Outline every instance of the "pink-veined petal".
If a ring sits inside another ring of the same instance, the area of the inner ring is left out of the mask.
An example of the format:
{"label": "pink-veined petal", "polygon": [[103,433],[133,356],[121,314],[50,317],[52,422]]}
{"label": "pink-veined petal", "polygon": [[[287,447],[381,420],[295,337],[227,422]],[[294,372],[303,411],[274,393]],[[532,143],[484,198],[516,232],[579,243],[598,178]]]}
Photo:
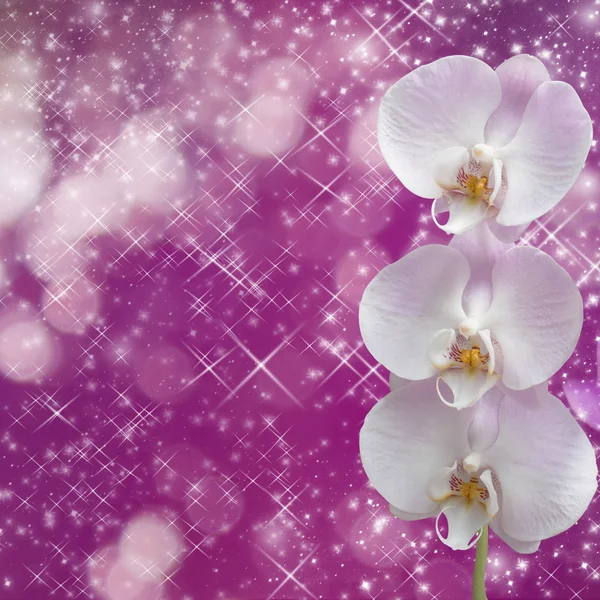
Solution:
{"label": "pink-veined petal", "polygon": [[427,492],[430,498],[436,502],[441,503],[448,499],[451,495],[456,495],[456,492],[450,487],[450,481],[457,468],[458,463],[455,460],[452,466],[442,468],[433,473],[427,484]]}
{"label": "pink-veined petal", "polygon": [[428,198],[435,198],[441,192],[432,174],[438,152],[457,145],[469,148],[483,141],[485,124],[498,105],[501,97],[500,83],[495,73],[489,66],[475,58],[464,56],[449,56],[420,67],[403,77],[389,89],[382,100],[379,113],[378,132],[380,149],[387,163],[406,188],[417,195]]}
{"label": "pink-veined petal", "polygon": [[490,118],[485,128],[485,142],[495,147],[501,147],[509,143],[514,137],[520,125],[527,105],[534,91],[543,83],[549,81],[550,77],[546,68],[540,60],[530,55],[522,54],[511,57],[504,62],[495,70],[501,85],[502,96],[500,104]]}
{"label": "pink-veined petal", "polygon": [[363,466],[373,486],[388,502],[401,511],[426,515],[439,507],[427,494],[427,485],[432,474],[442,468],[448,466],[468,453],[467,431],[471,417],[468,410],[461,412],[449,409],[438,400],[433,379],[413,383],[398,390],[393,391],[375,405],[368,414],[360,433],[360,450]]}
{"label": "pink-veined petal", "polygon": [[456,190],[461,188],[457,180],[457,175],[460,168],[467,168],[470,160],[469,153],[465,147],[457,146],[442,151],[437,154],[433,167],[433,176],[436,183],[439,187],[445,190]]}
{"label": "pink-veined petal", "polygon": [[521,125],[512,141],[505,147],[497,151],[497,155],[505,164],[508,189],[496,221],[501,225],[512,226],[528,223],[551,210],[564,196],[574,184],[582,169],[592,142],[592,125],[590,117],[574,89],[566,83],[554,81],[544,83],[535,90],[526,108]]}
{"label": "pink-veined petal", "polygon": [[544,252],[530,247],[515,247],[499,257],[494,266],[492,275],[493,287],[493,297],[489,310],[483,318],[482,326],[490,329],[501,347],[503,355],[502,381],[508,388],[521,390],[543,382],[554,374],[569,358],[578,340],[583,320],[583,308],[580,292],[568,273]]}
{"label": "pink-veined petal", "polygon": [[444,329],[435,333],[428,348],[428,356],[430,361],[436,369],[442,370],[458,364],[458,362],[452,359],[449,355],[450,348],[456,343],[457,335],[455,329]]}
{"label": "pink-veined petal", "polygon": [[439,330],[456,326],[464,317],[461,300],[464,288],[469,278],[469,267],[465,258],[457,250],[439,245],[429,245],[414,250],[395,263],[387,266],[370,282],[365,291],[359,307],[359,320],[361,333],[366,347],[378,362],[400,377],[416,380],[432,376],[436,371],[428,357],[428,347],[433,336]]}
{"label": "pink-veined petal", "polygon": [[480,329],[478,334],[483,343],[485,347],[485,354],[487,354],[488,358],[486,365],[488,374],[491,375],[496,369],[496,351],[493,344],[490,331],[487,329]]}
{"label": "pink-veined petal", "polygon": [[483,454],[483,460],[495,473],[500,483],[501,489],[500,517],[503,531],[514,539],[527,542],[536,542],[556,535],[572,526],[586,510],[596,490],[597,467],[594,450],[588,438],[569,411],[558,399],[546,392],[537,406],[506,396],[500,405],[499,416],[499,434],[493,446]]}

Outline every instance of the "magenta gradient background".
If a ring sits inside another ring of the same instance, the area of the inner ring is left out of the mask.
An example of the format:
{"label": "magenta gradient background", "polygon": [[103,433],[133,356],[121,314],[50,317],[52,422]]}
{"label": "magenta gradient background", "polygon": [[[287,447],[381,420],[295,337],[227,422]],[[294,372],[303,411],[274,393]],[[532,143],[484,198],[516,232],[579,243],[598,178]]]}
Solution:
{"label": "magenta gradient background", "polygon": [[[530,53],[542,59],[553,77],[573,84],[595,121],[598,113],[600,4],[597,0],[550,2],[496,0],[348,2],[187,2],[17,1],[2,2],[0,43],[12,66],[0,111],[0,168],[3,180],[39,181],[40,189],[18,220],[2,221],[0,332],[1,410],[0,529],[0,599],[208,600],[291,599],[461,600],[468,597],[473,552],[452,552],[436,539],[432,521],[405,523],[391,518],[377,493],[368,486],[358,455],[358,432],[369,407],[386,394],[388,373],[363,348],[357,324],[357,306],[365,285],[379,269],[419,245],[449,240],[431,222],[428,203],[405,191],[383,162],[376,145],[375,120],[379,99],[390,84],[419,65],[450,54],[476,55],[495,67],[516,52]],[[568,269],[580,287],[586,309],[584,332],[574,357],[552,380],[552,389],[572,408],[595,444],[600,438],[597,366],[599,284],[598,155],[594,145],[579,181],[558,208],[532,225],[521,242],[542,248]],[[488,598],[590,600],[600,597],[599,496],[571,531],[545,542],[537,554],[523,557],[491,538]],[[155,586],[126,586],[114,566],[115,548],[135,517],[151,513],[165,531],[144,536],[135,552],[176,553],[157,569]]]}

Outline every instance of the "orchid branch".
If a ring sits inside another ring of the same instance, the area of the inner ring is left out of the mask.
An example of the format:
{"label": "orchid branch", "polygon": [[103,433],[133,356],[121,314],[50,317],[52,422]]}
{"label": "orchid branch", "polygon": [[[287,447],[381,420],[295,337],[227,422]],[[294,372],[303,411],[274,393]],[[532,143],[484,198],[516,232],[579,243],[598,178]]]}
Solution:
{"label": "orchid branch", "polygon": [[476,548],[476,556],[473,574],[472,589],[472,600],[487,600],[485,589],[485,578],[487,561],[488,547],[488,525],[485,525],[482,529]]}

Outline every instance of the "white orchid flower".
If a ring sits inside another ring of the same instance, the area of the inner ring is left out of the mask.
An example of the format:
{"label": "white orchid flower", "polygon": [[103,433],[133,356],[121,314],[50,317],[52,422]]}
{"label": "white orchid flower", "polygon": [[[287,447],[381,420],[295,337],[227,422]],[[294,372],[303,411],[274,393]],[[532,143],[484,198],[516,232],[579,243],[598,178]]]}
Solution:
{"label": "white orchid flower", "polygon": [[[442,401],[459,409],[471,406],[498,382],[512,390],[525,390],[550,378],[568,359],[575,348],[583,323],[583,306],[579,290],[566,271],[542,251],[529,247],[508,247],[495,239],[484,224],[453,240],[454,246],[431,245],[418,248],[379,272],[366,288],[359,309],[359,320],[362,337],[367,348],[377,361],[401,379],[419,380],[437,376],[438,392]],[[450,388],[454,401],[446,400],[441,381]]]}
{"label": "white orchid flower", "polygon": [[[390,504],[391,513],[402,519],[413,520],[436,517],[436,530],[443,542],[454,549],[469,549],[477,540],[477,533],[488,523],[496,534],[517,552],[529,553],[537,551],[540,541],[561,533],[573,525],[584,513],[595,493],[597,470],[594,450],[587,437],[567,408],[544,387],[538,388],[534,401],[523,402],[495,389],[474,407],[458,412],[437,401],[434,381],[426,380],[395,389],[369,411],[360,434],[360,451],[364,468],[373,486]],[[443,538],[439,524],[441,514],[447,519],[447,535]]]}
{"label": "white orchid flower", "polygon": [[[571,188],[582,169],[592,141],[592,126],[590,118],[574,89],[564,82],[551,81],[546,68],[538,59],[528,55],[518,55],[507,60],[494,71],[482,61],[466,56],[449,56],[418,68],[401,79],[388,90],[381,103],[378,128],[380,148],[387,163],[406,188],[418,196],[435,199],[432,209],[434,220],[448,234],[462,233],[484,219],[493,218],[492,227],[500,239],[516,240],[530,222],[552,209]],[[438,213],[448,211],[448,221],[443,225],[438,219]]]}

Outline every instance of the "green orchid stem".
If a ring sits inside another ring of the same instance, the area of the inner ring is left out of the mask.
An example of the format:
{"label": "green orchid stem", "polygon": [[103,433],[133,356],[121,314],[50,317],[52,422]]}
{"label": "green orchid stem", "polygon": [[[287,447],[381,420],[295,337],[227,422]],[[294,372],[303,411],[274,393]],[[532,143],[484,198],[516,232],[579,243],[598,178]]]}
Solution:
{"label": "green orchid stem", "polygon": [[488,527],[486,524],[482,530],[476,546],[476,555],[473,574],[472,593],[472,600],[487,600],[485,589],[485,579],[487,559],[488,549]]}

